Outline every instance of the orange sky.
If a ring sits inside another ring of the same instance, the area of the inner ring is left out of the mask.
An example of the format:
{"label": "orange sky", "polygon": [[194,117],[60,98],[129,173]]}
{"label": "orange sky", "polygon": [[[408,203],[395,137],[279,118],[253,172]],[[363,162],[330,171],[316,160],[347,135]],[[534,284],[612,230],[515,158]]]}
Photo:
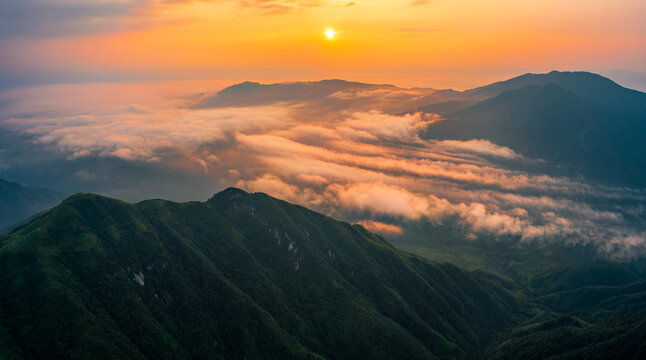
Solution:
{"label": "orange sky", "polygon": [[[44,0],[24,0],[34,6],[6,20],[15,22],[0,28],[0,80],[19,82],[108,81],[161,79],[216,79],[278,81],[336,78],[403,85],[465,88],[530,71],[561,69],[597,70],[618,68],[646,73],[646,3],[642,0],[619,0],[611,2],[596,0],[557,1],[477,0],[374,0],[370,1],[308,0],[232,0],[228,1],[154,0],[68,0],[54,7]],[[337,33],[334,39],[326,39],[325,29],[334,29]]]}

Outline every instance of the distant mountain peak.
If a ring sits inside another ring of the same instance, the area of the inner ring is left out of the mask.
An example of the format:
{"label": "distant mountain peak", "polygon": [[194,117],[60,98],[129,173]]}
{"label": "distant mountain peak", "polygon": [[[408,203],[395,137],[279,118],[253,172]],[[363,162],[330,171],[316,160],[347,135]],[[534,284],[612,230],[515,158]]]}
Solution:
{"label": "distant mountain peak", "polygon": [[212,196],[209,202],[221,200],[222,199],[233,200],[248,196],[249,193],[241,189],[233,187],[229,187],[219,192]]}
{"label": "distant mountain peak", "polygon": [[530,85],[544,85],[548,83],[555,83],[562,87],[572,91],[577,92],[588,90],[588,92],[596,90],[600,87],[606,88],[607,87],[622,88],[613,81],[600,75],[589,72],[581,71],[558,71],[554,70],[548,73],[528,73],[506,80],[497,82],[484,86],[465,91],[466,94],[481,97],[490,97],[495,96],[505,91]]}
{"label": "distant mountain peak", "polygon": [[233,94],[242,92],[259,90],[264,88],[279,87],[315,87],[319,86],[326,87],[340,87],[344,88],[355,87],[381,86],[394,87],[393,85],[376,85],[339,79],[322,79],[324,80],[312,81],[280,82],[276,83],[269,83],[265,84],[253,81],[246,81],[232,85],[217,93],[224,95],[229,94]]}
{"label": "distant mountain peak", "polygon": [[481,100],[494,97],[508,91],[534,85],[555,84],[562,88],[580,96],[621,111],[638,116],[646,116],[646,93],[641,92],[623,87],[610,79],[594,73],[582,71],[552,71],[545,74],[539,74],[529,73],[503,81],[465,91],[464,95],[472,99]]}
{"label": "distant mountain peak", "polygon": [[[486,139],[496,144],[508,147],[527,157],[541,159],[559,167],[551,171],[559,175],[578,176],[609,183],[618,183],[642,187],[646,180],[646,172],[636,169],[644,169],[644,123],[646,119],[646,94],[624,88],[604,77],[587,72],[552,72],[548,74],[527,74],[507,81],[468,91],[468,96],[478,103],[465,107],[456,106],[454,111],[444,115],[452,121],[445,121],[434,124],[427,129],[426,137],[444,140]],[[437,105],[425,109],[441,108]]]}
{"label": "distant mountain peak", "polygon": [[244,81],[245,82],[238,83],[230,86],[217,93],[221,94],[232,93],[242,92],[257,88],[258,87],[263,86],[262,84],[258,82]]}
{"label": "distant mountain peak", "polygon": [[246,106],[255,106],[287,101],[301,101],[313,99],[320,99],[339,91],[345,91],[358,89],[375,88],[397,88],[392,85],[376,85],[337,79],[324,79],[326,80],[315,81],[285,82],[264,84],[257,82],[247,81],[230,86],[214,94],[209,92],[197,102],[196,108],[213,107]]}

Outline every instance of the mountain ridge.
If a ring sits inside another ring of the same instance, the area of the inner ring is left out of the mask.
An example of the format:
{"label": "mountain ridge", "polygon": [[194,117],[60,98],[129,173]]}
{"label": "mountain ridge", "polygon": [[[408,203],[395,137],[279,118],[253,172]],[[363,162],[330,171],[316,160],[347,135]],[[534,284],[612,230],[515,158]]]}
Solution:
{"label": "mountain ridge", "polygon": [[444,115],[446,120],[433,124],[427,128],[424,134],[426,138],[463,140],[486,139],[499,145],[506,146],[528,157],[544,159],[563,168],[562,174],[570,176],[583,176],[589,179],[640,186],[646,183],[646,163],[643,156],[646,152],[644,141],[646,137],[646,119],[581,96],[556,84],[549,83],[544,85],[530,85],[507,91],[469,106],[463,107]]}
{"label": "mountain ridge", "polygon": [[512,323],[515,316],[520,316],[520,303],[501,282],[447,265],[437,265],[394,249],[389,243],[359,226],[343,223],[260,193],[251,194],[230,187],[205,202],[175,203],[162,200],[149,200],[134,204],[90,194],[77,194],[20,229],[0,240],[0,285],[11,295],[0,300],[0,344],[14,344],[6,348],[27,358],[46,354],[66,359],[72,351],[79,356],[102,358],[114,355],[136,358],[216,358],[220,356],[258,358],[419,358],[472,358],[493,331]]}

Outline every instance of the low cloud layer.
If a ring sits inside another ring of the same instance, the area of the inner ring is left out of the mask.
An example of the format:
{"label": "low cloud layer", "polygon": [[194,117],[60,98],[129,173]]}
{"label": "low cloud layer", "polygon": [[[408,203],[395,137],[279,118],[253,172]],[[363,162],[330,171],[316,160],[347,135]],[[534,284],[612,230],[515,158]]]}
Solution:
{"label": "low cloud layer", "polygon": [[[83,184],[78,190],[92,190],[99,180],[124,168],[128,176],[96,189],[108,194],[138,201],[138,193],[156,196],[185,199],[229,186],[267,193],[361,225],[373,231],[394,235],[402,233],[402,223],[428,221],[439,224],[450,221],[465,229],[467,236],[493,235],[516,239],[521,243],[561,242],[594,245],[602,254],[624,258],[640,255],[646,246],[646,234],[640,227],[644,217],[644,195],[640,190],[606,187],[575,179],[555,177],[523,170],[541,159],[528,159],[512,150],[481,139],[466,141],[438,141],[420,139],[418,133],[441,118],[434,114],[400,111],[421,95],[417,90],[351,87],[329,92],[324,97],[227,107],[216,101],[213,106],[204,106],[204,95],[183,94],[132,96],[123,84],[110,91],[90,85],[24,88],[0,94],[0,130],[16,139],[14,145],[0,149],[0,176],[26,177],[32,166],[47,170],[61,164],[74,164],[68,183]],[[26,164],[16,150],[21,153],[46,154],[34,157]],[[204,185],[197,191],[190,181]]]}

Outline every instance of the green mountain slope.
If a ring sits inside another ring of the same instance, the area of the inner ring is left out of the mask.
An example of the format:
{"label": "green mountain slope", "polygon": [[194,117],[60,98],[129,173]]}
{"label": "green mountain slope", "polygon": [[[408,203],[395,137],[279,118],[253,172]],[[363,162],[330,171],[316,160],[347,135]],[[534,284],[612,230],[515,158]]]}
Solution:
{"label": "green mountain slope", "polygon": [[534,318],[497,335],[483,358],[503,359],[645,359],[646,327],[646,263],[642,257],[628,261],[615,261],[599,255],[592,247],[539,246],[514,249],[512,243],[461,242],[448,233],[444,244],[439,241],[422,246],[409,245],[402,248],[438,261],[447,261],[473,269],[484,269],[512,279],[542,311],[536,311]]}
{"label": "green mountain slope", "polygon": [[88,194],[75,195],[36,220],[0,240],[0,354],[7,358],[151,358],[346,359],[393,359],[475,358],[493,334],[511,324],[522,307],[510,293],[513,286],[494,277],[465,272],[451,265],[436,265],[396,250],[384,240],[358,226],[349,225],[262,194],[250,194],[229,188],[205,203],[176,203],[158,200],[132,204]]}
{"label": "green mountain slope", "polygon": [[646,265],[642,259],[629,262],[590,261],[577,265],[561,266],[553,271],[547,272],[533,279],[531,285],[535,292],[538,302],[560,313],[576,316],[586,321],[597,322],[619,311],[629,311],[637,312],[646,311]]}
{"label": "green mountain slope", "polygon": [[639,360],[646,358],[646,313],[625,312],[614,315],[595,325],[591,325],[572,317],[566,316],[536,324],[517,330],[507,339],[500,344],[490,355],[490,360],[515,359],[538,360],[565,360],[596,359],[600,360],[617,359]]}
{"label": "green mountain slope", "polygon": [[11,230],[12,226],[42,211],[50,208],[58,204],[65,198],[65,194],[49,189],[28,187],[15,183],[0,179],[0,235]]}

